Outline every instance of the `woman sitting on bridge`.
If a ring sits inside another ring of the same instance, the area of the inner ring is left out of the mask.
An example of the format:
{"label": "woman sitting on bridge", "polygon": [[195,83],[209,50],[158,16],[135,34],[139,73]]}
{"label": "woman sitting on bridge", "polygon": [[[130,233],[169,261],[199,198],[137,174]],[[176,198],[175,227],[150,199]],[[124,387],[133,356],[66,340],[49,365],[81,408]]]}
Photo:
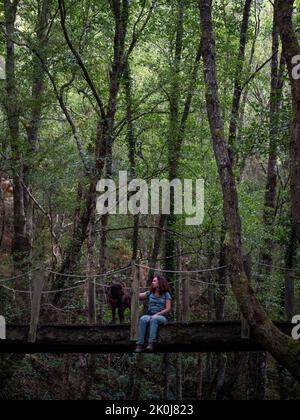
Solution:
{"label": "woman sitting on bridge", "polygon": [[165,325],[168,321],[171,310],[171,302],[172,298],[170,292],[170,288],[167,281],[163,277],[157,276],[153,279],[151,291],[140,294],[140,300],[144,301],[148,300],[149,304],[147,315],[141,317],[139,322],[138,337],[137,345],[135,351],[136,353],[140,353],[144,350],[145,338],[148,324],[150,326],[149,341],[146,351],[153,351],[156,344],[159,325]]}

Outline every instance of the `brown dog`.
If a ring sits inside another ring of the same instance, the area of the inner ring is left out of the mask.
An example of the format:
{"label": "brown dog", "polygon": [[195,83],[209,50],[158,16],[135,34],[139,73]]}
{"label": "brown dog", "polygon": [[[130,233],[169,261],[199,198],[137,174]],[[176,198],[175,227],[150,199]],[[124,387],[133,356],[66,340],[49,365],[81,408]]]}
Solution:
{"label": "brown dog", "polygon": [[113,284],[110,288],[108,293],[109,301],[112,311],[112,323],[116,325],[116,311],[118,308],[118,315],[120,320],[120,324],[124,322],[124,314],[126,309],[130,309],[131,307],[131,299],[129,295],[124,292],[124,285],[122,284]]}

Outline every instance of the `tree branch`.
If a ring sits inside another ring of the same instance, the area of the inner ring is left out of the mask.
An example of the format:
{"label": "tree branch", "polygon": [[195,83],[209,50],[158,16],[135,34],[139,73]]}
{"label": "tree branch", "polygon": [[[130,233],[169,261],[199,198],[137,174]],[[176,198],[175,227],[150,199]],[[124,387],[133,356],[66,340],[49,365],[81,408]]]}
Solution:
{"label": "tree branch", "polygon": [[79,53],[74,46],[70,38],[65,24],[66,20],[66,16],[64,0],[58,0],[60,12],[61,21],[61,25],[64,36],[68,46],[75,58],[83,73],[85,79],[92,91],[101,113],[102,119],[105,120],[106,116],[105,109],[100,96],[93,81],[92,80],[86,67]]}

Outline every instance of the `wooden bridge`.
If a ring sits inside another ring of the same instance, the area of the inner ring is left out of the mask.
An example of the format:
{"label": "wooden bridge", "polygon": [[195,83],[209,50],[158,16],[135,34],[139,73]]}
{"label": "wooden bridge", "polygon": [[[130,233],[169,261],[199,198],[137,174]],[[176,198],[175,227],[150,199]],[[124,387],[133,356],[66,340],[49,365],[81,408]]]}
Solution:
{"label": "wooden bridge", "polygon": [[[29,326],[8,325],[6,329],[6,340],[0,340],[0,353],[94,353],[132,353],[134,349],[134,343],[130,338],[130,323],[121,325],[98,325],[94,326],[78,325],[38,325],[37,330],[36,342],[32,343],[28,342]],[[242,339],[242,324],[238,322],[182,322],[180,323],[171,323],[160,327],[159,340],[157,347],[157,353],[176,353],[180,352],[189,353],[199,352],[203,353],[212,352],[216,353],[227,352],[248,352],[265,350],[252,338]],[[276,326],[285,334],[290,337],[294,324],[275,322]]]}

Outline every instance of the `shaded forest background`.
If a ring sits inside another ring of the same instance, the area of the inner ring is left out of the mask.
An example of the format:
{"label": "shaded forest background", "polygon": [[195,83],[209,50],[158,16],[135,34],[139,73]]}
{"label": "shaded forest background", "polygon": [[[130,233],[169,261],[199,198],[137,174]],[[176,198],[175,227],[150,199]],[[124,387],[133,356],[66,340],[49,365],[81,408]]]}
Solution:
{"label": "shaded forest background", "polygon": [[[143,261],[147,265],[173,271],[189,271],[228,266],[219,271],[187,276],[191,281],[187,320],[239,320],[242,313],[270,354],[188,355],[61,356],[1,356],[0,391],[3,398],[30,399],[298,399],[300,374],[296,367],[299,348],[283,338],[268,324],[269,320],[289,320],[299,312],[299,214],[299,111],[300,87],[291,77],[291,56],[299,51],[299,2],[277,0],[274,5],[266,0],[167,0],[110,0],[25,0],[4,0],[0,7],[0,55],[6,59],[5,80],[0,80],[0,173],[1,177],[0,216],[0,281],[29,271],[28,277],[5,284],[9,289],[0,289],[0,311],[10,323],[24,324],[30,322],[30,297],[10,289],[24,291],[33,286],[35,277],[31,270],[45,265],[59,275],[48,274],[45,280],[48,289],[57,290],[77,285],[67,274],[98,275],[129,265],[132,260]],[[99,216],[96,212],[96,185],[100,178],[118,179],[118,171],[128,171],[132,179],[205,179],[205,218],[202,226],[185,226],[185,216]],[[41,323],[64,323],[110,322],[111,314],[103,288],[97,288],[97,318],[91,321],[88,311],[89,284],[85,287],[42,299]],[[174,313],[181,320],[181,278],[171,273],[167,279],[173,283]],[[115,281],[131,284],[130,274],[108,277],[107,283]],[[151,279],[151,272],[140,270],[141,283],[145,288]],[[247,276],[255,293],[255,300],[243,282],[245,260]]]}

